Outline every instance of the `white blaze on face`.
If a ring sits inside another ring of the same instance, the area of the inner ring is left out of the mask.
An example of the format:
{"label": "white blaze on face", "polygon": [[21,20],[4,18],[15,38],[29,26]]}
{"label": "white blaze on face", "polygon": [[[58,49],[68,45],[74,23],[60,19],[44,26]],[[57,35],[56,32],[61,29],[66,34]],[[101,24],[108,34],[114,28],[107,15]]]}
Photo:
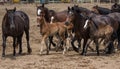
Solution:
{"label": "white blaze on face", "polygon": [[42,10],[38,9],[37,14],[40,15],[41,11]]}
{"label": "white blaze on face", "polygon": [[52,15],[50,24],[52,24],[54,19],[54,15],[53,17]]}
{"label": "white blaze on face", "polygon": [[87,28],[88,22],[90,20],[86,20],[85,23],[84,28]]}
{"label": "white blaze on face", "polygon": [[72,14],[71,10],[69,13],[70,14]]}

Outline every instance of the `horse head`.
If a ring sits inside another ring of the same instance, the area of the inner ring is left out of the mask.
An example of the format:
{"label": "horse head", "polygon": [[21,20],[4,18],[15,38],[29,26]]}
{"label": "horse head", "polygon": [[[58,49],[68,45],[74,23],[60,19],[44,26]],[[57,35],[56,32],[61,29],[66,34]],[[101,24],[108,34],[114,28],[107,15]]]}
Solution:
{"label": "horse head", "polygon": [[97,14],[100,14],[98,10],[98,5],[94,6],[93,6],[91,11]]}
{"label": "horse head", "polygon": [[120,5],[117,3],[115,3],[115,4],[111,6],[111,11],[114,12],[120,12]]}
{"label": "horse head", "polygon": [[10,29],[14,29],[15,27],[14,18],[15,20],[15,15],[16,7],[13,9],[7,9],[6,7],[6,14],[8,22],[7,23],[9,24],[6,24],[10,26]]}
{"label": "horse head", "polygon": [[65,23],[66,24],[72,23],[75,19],[76,14],[75,16],[76,12],[77,13],[73,7],[69,8],[71,7],[68,7],[68,12],[67,17]]}

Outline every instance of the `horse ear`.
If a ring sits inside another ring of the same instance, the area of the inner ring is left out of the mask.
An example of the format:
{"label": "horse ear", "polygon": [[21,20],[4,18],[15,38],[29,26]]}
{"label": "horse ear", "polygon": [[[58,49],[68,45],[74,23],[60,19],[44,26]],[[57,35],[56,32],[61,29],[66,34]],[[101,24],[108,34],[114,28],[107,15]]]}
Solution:
{"label": "horse ear", "polygon": [[16,7],[14,7],[14,11],[16,11]]}
{"label": "horse ear", "polygon": [[70,10],[70,7],[68,5],[68,10]]}
{"label": "horse ear", "polygon": [[44,7],[44,3],[43,2],[42,7]]}
{"label": "horse ear", "polygon": [[114,5],[117,5],[116,1]]}
{"label": "horse ear", "polygon": [[72,7],[72,10],[74,10],[74,7]]}

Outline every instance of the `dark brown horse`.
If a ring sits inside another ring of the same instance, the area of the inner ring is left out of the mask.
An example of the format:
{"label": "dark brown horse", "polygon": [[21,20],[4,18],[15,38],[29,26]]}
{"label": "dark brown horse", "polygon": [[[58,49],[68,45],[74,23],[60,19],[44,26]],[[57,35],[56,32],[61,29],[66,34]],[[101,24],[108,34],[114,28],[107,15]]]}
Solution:
{"label": "dark brown horse", "polygon": [[[85,47],[88,40],[89,38],[89,35],[88,34],[89,34],[89,30],[88,29],[85,29],[83,27],[85,23],[86,18],[84,18],[84,16],[80,15],[80,12],[79,9],[73,7],[72,8],[68,7],[68,15],[67,15],[67,20],[66,20],[66,23],[73,23],[73,25],[74,27],[73,28],[75,35],[74,38],[73,38],[71,43],[74,50],[77,52],[79,52],[79,49],[80,49],[80,45],[78,45],[78,48],[76,48],[76,46],[74,45],[74,42],[75,40],[78,40],[78,42],[81,42],[82,39],[84,39],[84,43],[83,43],[83,50],[82,52],[81,55],[84,55]],[[80,44],[80,43],[79,44]]]}
{"label": "dark brown horse", "polygon": [[[106,39],[104,40],[108,43],[107,44],[106,46],[109,48],[107,49],[111,50],[113,46],[110,45],[113,45],[113,41],[114,41],[113,35],[115,35],[118,29],[118,22],[112,18],[108,16],[98,15],[97,15],[93,13],[91,13],[90,16],[88,15],[90,18],[87,20],[86,21],[84,27],[84,28],[88,27],[90,31],[90,33],[89,34],[91,39],[94,40],[94,41],[96,45],[97,55],[99,55],[99,48],[98,39],[101,38]],[[108,52],[111,53],[110,51]]]}
{"label": "dark brown horse", "polygon": [[[116,37],[118,40],[118,44],[117,48],[120,49],[120,31],[119,33],[120,29],[120,13],[116,12],[112,13],[111,13],[106,16],[108,16],[112,18],[116,21],[118,22],[118,27],[119,25],[117,32],[117,37]],[[116,28],[117,28],[117,27],[116,26]]]}
{"label": "dark brown horse", "polygon": [[116,3],[114,3],[111,7],[111,12],[120,12],[120,4]]}
{"label": "dark brown horse", "polygon": [[50,23],[51,21],[51,17],[53,17],[53,22],[64,22],[66,20],[67,16],[67,10],[66,10],[59,12],[55,12],[54,10],[50,10],[44,6],[44,4],[41,5],[43,6],[37,6],[37,16],[38,16],[42,14],[44,15],[46,21]]}
{"label": "dark brown horse", "polygon": [[3,19],[2,24],[2,32],[3,46],[3,51],[2,55],[4,58],[5,54],[6,42],[7,37],[9,36],[13,37],[13,49],[14,47],[13,52],[14,57],[16,53],[15,46],[16,48],[16,43],[20,44],[19,45],[20,50],[19,48],[19,54],[23,53],[22,52],[22,38],[24,31],[25,31],[27,43],[28,53],[31,53],[32,50],[31,50],[29,42],[29,18],[26,13],[25,13],[21,11],[16,11],[16,8],[12,9],[9,9],[11,10],[6,9],[6,13]]}
{"label": "dark brown horse", "polygon": [[97,5],[92,7],[92,11],[94,11],[94,12],[102,15],[106,15],[112,12],[111,11],[111,10],[107,8],[101,7]]}

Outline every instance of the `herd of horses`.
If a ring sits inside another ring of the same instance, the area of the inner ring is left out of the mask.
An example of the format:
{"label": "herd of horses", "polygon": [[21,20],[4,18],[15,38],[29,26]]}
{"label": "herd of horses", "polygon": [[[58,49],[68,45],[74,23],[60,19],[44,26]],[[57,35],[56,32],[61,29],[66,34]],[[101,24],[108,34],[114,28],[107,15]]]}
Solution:
{"label": "herd of horses", "polygon": [[[114,46],[114,41],[117,40],[118,42],[117,49],[120,49],[120,5],[116,3],[113,5],[112,5],[111,9],[97,6],[99,5],[93,6],[91,10],[88,9],[83,7],[79,7],[78,5],[75,5],[71,7],[67,7],[69,8],[65,10],[60,12],[56,12],[53,10],[51,10],[44,6],[44,4],[40,5],[42,6],[37,6],[37,22],[38,26],[40,29],[40,34],[42,35],[42,39],[40,47],[40,54],[43,54],[43,46],[46,46],[46,54],[49,54],[49,50],[51,50],[51,46],[52,44],[57,52],[59,49],[63,49],[63,54],[65,54],[66,53],[68,49],[66,45],[66,43],[69,37],[69,42],[70,42],[73,49],[75,51],[79,53],[82,55],[86,55],[87,51],[87,47],[93,50],[89,45],[93,40],[96,46],[97,55],[99,55],[99,39],[104,40],[105,46],[106,46],[105,49],[106,54],[110,54],[114,52],[115,51]],[[12,36],[13,38],[13,54],[15,57],[16,51],[15,49],[18,44],[19,46],[19,54],[23,53],[22,52],[22,38],[24,31],[26,35],[26,36],[28,52],[29,54],[33,51],[32,50],[29,43],[29,18],[26,13],[25,13],[22,11],[16,11],[16,8],[12,9],[7,9],[6,7],[6,13],[4,16],[2,23],[2,32],[3,46],[3,50],[2,54],[3,58],[5,56],[6,40],[8,36]],[[84,40],[82,48],[83,48],[81,53],[80,52],[81,44],[82,46],[81,42],[82,38]],[[55,42],[54,44],[53,39],[55,36],[58,40],[56,44]],[[78,45],[76,47],[75,41],[79,42],[78,43]]]}

